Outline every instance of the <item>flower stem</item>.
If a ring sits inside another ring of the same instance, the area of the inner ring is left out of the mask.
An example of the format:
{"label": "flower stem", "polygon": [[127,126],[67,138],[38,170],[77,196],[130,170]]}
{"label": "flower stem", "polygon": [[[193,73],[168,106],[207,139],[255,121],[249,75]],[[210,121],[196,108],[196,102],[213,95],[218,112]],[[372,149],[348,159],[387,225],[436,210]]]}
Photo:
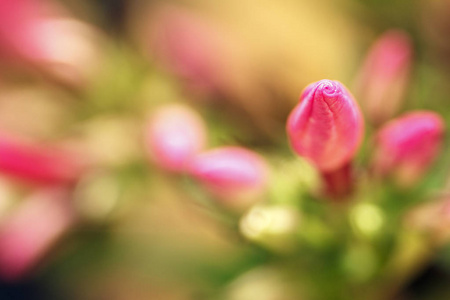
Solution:
{"label": "flower stem", "polygon": [[353,183],[352,168],[351,163],[347,163],[347,164],[340,168],[330,172],[322,173],[322,176],[325,184],[326,194],[332,198],[338,200],[342,200],[346,197],[350,195],[353,190]]}

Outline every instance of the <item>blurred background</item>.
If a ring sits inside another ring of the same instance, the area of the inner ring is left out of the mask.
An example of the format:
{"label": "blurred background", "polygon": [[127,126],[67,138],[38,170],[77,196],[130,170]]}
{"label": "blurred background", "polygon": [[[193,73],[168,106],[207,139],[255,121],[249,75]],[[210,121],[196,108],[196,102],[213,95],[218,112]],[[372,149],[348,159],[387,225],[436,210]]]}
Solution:
{"label": "blurred background", "polygon": [[[379,126],[359,96],[366,58],[378,38],[391,29],[402,31],[410,43],[407,78],[395,115],[413,109],[429,109],[437,112],[450,123],[450,0],[230,0],[226,1],[182,0],[0,0],[0,299],[130,300],[151,299],[165,300],[204,299],[242,300],[341,299],[366,299],[445,299],[450,293],[450,251],[445,240],[431,253],[423,249],[423,263],[405,275],[387,296],[379,291],[384,289],[376,266],[384,264],[383,258],[373,260],[371,255],[378,255],[378,246],[387,253],[393,243],[388,239],[341,245],[326,224],[311,216],[332,213],[337,207],[326,208],[314,192],[321,183],[313,167],[292,153],[285,132],[285,121],[307,84],[326,78],[340,81],[354,93],[367,116],[366,141],[355,162],[362,169],[370,159],[370,139]],[[195,128],[178,134],[192,137],[201,149],[229,146],[245,147],[263,156],[271,172],[267,189],[251,199],[209,190],[201,181],[178,170],[158,147],[159,135],[181,130],[184,118]],[[390,185],[373,187],[390,203],[410,198],[447,197],[449,156],[446,142],[442,156],[421,184],[405,192],[390,189]],[[161,107],[172,106],[183,107],[168,125],[156,125]],[[363,220],[378,220],[377,210],[362,209]],[[374,195],[369,188],[357,196],[364,198]],[[395,222],[387,224],[389,235],[396,230]],[[387,206],[382,209],[395,211],[399,206]]]}

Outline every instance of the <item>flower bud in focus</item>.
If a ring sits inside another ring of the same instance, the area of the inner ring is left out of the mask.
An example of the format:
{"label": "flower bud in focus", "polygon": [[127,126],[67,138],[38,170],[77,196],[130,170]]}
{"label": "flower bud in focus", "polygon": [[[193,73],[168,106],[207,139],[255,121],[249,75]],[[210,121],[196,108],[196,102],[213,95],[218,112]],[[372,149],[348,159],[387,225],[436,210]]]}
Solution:
{"label": "flower bud in focus", "polygon": [[390,174],[394,176],[400,186],[410,186],[418,181],[424,174],[438,155],[441,147],[444,131],[444,124],[442,118],[436,113],[424,111],[419,111],[408,113],[400,117],[389,122],[381,128],[376,137],[373,167],[376,174],[383,176]]}
{"label": "flower bud in focus", "polygon": [[201,182],[206,189],[223,201],[226,206],[240,210],[246,208],[260,199],[265,191],[268,183],[268,167],[265,160],[257,154],[249,150],[238,147],[222,147],[205,152],[197,156],[189,165],[189,174]]}
{"label": "flower bud in focus", "polygon": [[0,174],[4,174],[19,179],[34,183],[47,185],[71,183],[79,178],[87,167],[89,163],[86,157],[80,156],[78,152],[61,149],[56,149],[55,147],[38,145],[27,142],[8,136],[4,134],[0,134]]}
{"label": "flower bud in focus", "polygon": [[206,128],[200,116],[194,111],[188,107],[181,105],[169,105],[158,109],[151,117],[146,125],[145,134],[145,144],[149,157],[156,165],[162,169],[173,172],[183,172],[191,159],[203,149],[206,143]]}
{"label": "flower bud in focus", "polygon": [[67,201],[68,196],[66,191],[57,189],[49,189],[36,191],[28,198],[23,201],[9,216],[0,223],[0,276],[4,279],[12,281],[19,279],[28,273],[43,257],[63,234],[68,231],[75,221],[75,217]]}
{"label": "flower bud in focus", "polygon": [[294,150],[300,155],[308,159],[322,172],[328,172],[336,170],[342,167],[351,161],[355,154],[362,140],[363,134],[363,121],[359,107],[347,89],[339,81],[325,80],[321,80],[306,87],[301,96],[300,102],[291,113],[288,119],[287,126],[287,131],[290,142]]}
{"label": "flower bud in focus", "polygon": [[355,93],[368,117],[371,122],[376,125],[383,123],[395,115],[401,107],[407,91],[410,76],[413,51],[411,42],[409,37],[405,32],[397,30],[390,30],[382,35],[375,43],[370,50],[360,70],[358,75],[355,89]]}
{"label": "flower bud in focus", "polygon": [[66,16],[64,11],[57,4],[50,1],[36,0],[0,0],[0,59],[7,63],[18,66],[33,67],[49,77],[69,86],[79,87],[84,85],[92,79],[98,68],[100,57],[99,35],[94,28],[82,22]]}

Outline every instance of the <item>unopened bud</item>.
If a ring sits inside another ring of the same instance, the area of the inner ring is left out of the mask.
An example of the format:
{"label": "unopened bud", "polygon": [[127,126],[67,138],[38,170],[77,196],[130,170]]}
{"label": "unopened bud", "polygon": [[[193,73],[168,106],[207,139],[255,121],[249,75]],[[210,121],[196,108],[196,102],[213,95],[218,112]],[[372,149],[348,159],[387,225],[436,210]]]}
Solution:
{"label": "unopened bud", "polygon": [[74,224],[75,218],[72,211],[69,206],[67,200],[68,194],[63,190],[52,190],[42,190],[34,193],[27,199],[9,216],[0,223],[0,275],[3,279],[10,280],[16,280],[27,274],[43,257],[63,234]]}
{"label": "unopened bud", "polygon": [[310,160],[321,172],[328,172],[336,170],[342,167],[351,161],[355,154],[362,140],[363,132],[363,122],[360,110],[357,104],[348,90],[339,81],[326,80],[322,80],[308,86],[301,95],[300,102],[290,114],[287,124],[287,131],[290,142],[294,150],[300,155]]}
{"label": "unopened bud", "polygon": [[0,133],[0,173],[10,176],[17,179],[28,181],[33,183],[49,185],[70,183],[78,179],[88,165],[88,161],[77,153],[49,146],[45,146],[23,141]]}
{"label": "unopened bud", "polygon": [[356,91],[357,96],[370,121],[375,124],[379,124],[384,122],[394,116],[399,110],[404,99],[408,86],[410,74],[412,55],[413,50],[411,42],[407,34],[398,30],[392,30],[383,34],[375,43],[370,50],[357,78]]}
{"label": "unopened bud", "polygon": [[84,84],[93,77],[100,58],[99,51],[100,47],[98,44],[100,35],[90,26],[80,21],[66,17],[59,5],[49,0],[0,0],[0,58],[19,65],[32,66],[52,78],[69,85],[77,87]]}
{"label": "unopened bud", "polygon": [[174,172],[181,172],[185,171],[186,166],[204,147],[206,143],[206,128],[200,116],[188,107],[180,105],[171,105],[160,108],[156,111],[150,119],[146,127],[145,138],[145,143],[150,159],[158,166],[162,169]]}
{"label": "unopened bud", "polygon": [[203,184],[207,190],[219,198],[223,200],[225,205],[235,208],[245,208],[252,204],[256,201],[260,200],[267,188],[268,180],[268,167],[265,160],[260,156],[252,151],[237,147],[222,147],[202,153],[195,158],[190,165],[189,169],[189,173]]}
{"label": "unopened bud", "polygon": [[415,183],[422,177],[439,154],[441,147],[444,131],[444,124],[442,118],[436,113],[424,111],[419,111],[408,113],[387,123],[378,133],[375,140],[376,146],[373,165],[375,172],[379,175],[384,176],[390,174],[397,180],[397,183],[403,186],[410,186]]}

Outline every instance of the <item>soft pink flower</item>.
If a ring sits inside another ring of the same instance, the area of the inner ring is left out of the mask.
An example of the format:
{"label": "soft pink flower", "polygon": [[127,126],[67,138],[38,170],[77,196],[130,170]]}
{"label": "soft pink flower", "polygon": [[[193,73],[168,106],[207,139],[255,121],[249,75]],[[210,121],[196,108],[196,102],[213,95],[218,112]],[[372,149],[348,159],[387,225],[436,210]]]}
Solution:
{"label": "soft pink flower", "polygon": [[33,268],[42,258],[61,236],[74,224],[75,218],[73,212],[70,208],[68,201],[68,196],[66,190],[54,189],[35,191],[28,199],[24,199],[22,203],[5,219],[0,224],[0,275],[3,279],[10,280],[16,280],[23,276]]}
{"label": "soft pink flower", "polygon": [[219,198],[227,201],[232,206],[240,207],[245,206],[259,199],[266,190],[268,182],[268,167],[266,161],[256,153],[244,148],[236,147],[221,147],[199,154],[190,164],[188,173],[201,182],[206,189]]}
{"label": "soft pink flower", "polygon": [[390,30],[383,34],[375,43],[370,50],[363,64],[358,76],[355,92],[369,118],[373,123],[378,124],[383,122],[394,116],[400,108],[406,94],[410,77],[413,49],[409,36],[405,32],[398,30]]}
{"label": "soft pink flower", "polygon": [[173,172],[183,172],[186,166],[192,158],[204,148],[206,143],[206,128],[204,123],[200,116],[194,111],[188,107],[181,105],[168,105],[157,110],[151,117],[146,125],[145,134],[145,144],[149,156],[152,161],[161,168]]}
{"label": "soft pink flower", "polygon": [[362,140],[363,134],[363,121],[359,107],[348,90],[339,81],[326,80],[322,80],[306,87],[300,98],[300,102],[291,113],[288,119],[287,126],[287,131],[290,142],[294,150],[301,156],[305,157],[314,163],[319,170],[323,172],[329,172],[337,170],[347,164],[354,156]]}
{"label": "soft pink flower", "polygon": [[78,155],[80,154],[66,150],[59,149],[49,146],[44,146],[27,142],[0,133],[0,174],[4,174],[19,179],[28,181],[39,184],[64,184],[72,182],[79,178],[87,166],[88,161]]}
{"label": "soft pink flower", "polygon": [[385,175],[392,172],[398,180],[403,184],[408,185],[413,183],[420,179],[436,158],[440,151],[444,133],[444,123],[441,117],[436,113],[425,111],[416,111],[404,115],[389,122],[381,128],[376,137],[375,153],[373,165],[375,170],[378,174]]}

